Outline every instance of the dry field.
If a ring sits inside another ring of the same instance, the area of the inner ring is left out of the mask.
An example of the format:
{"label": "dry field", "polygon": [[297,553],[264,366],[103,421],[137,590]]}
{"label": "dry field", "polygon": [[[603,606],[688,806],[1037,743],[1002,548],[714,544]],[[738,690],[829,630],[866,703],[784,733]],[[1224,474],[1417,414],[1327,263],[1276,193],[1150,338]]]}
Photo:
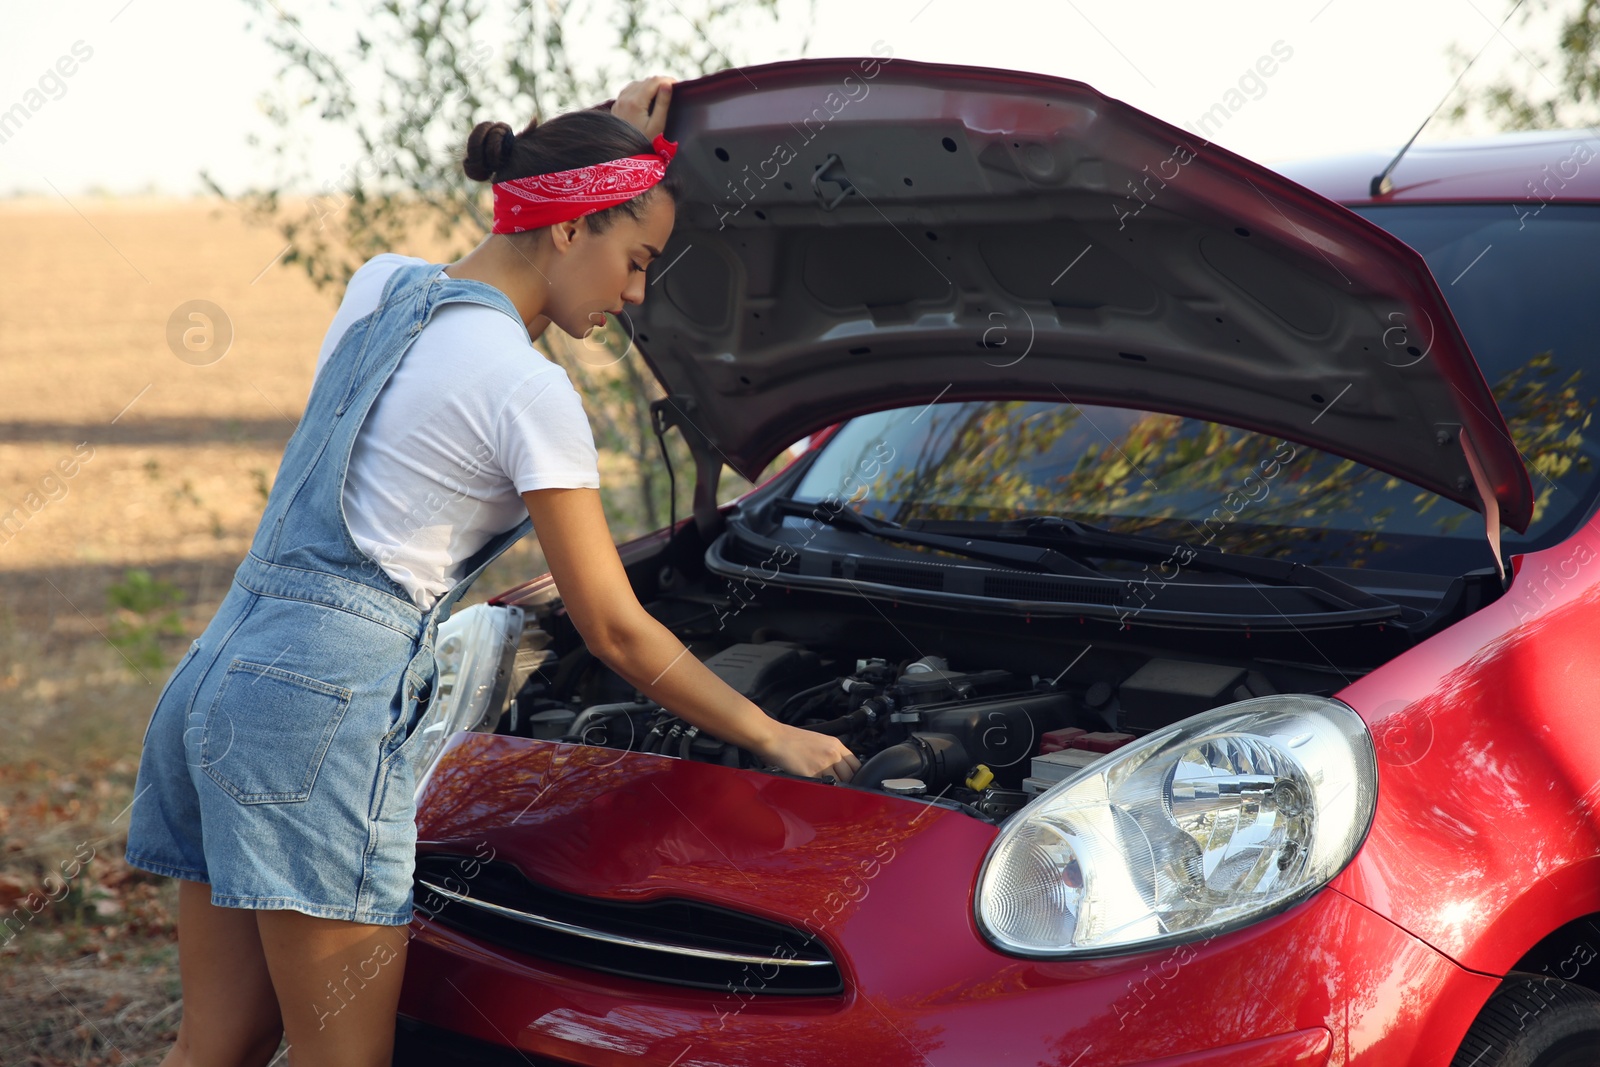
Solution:
{"label": "dry field", "polygon": [[[129,868],[121,859],[140,743],[154,700],[176,659],[211,618],[250,542],[281,454],[307,398],[317,351],[338,302],[332,290],[318,292],[297,264],[276,262],[284,242],[273,230],[247,225],[236,208],[219,200],[98,199],[0,201],[0,372],[0,516],[19,506],[25,521],[0,533],[0,890],[0,972],[0,1064],[158,1064],[179,1020],[174,884]],[[199,298],[223,308],[235,333],[225,357],[201,367],[176,358],[166,339],[168,317],[180,304]],[[464,597],[463,607],[545,569],[532,535],[503,554]],[[615,537],[637,533],[627,459],[602,452],[602,483]],[[396,251],[447,259],[439,247],[420,242]],[[62,864],[89,857],[63,894]],[[723,500],[747,485],[729,472],[720,489]],[[680,471],[680,517],[688,498]]]}

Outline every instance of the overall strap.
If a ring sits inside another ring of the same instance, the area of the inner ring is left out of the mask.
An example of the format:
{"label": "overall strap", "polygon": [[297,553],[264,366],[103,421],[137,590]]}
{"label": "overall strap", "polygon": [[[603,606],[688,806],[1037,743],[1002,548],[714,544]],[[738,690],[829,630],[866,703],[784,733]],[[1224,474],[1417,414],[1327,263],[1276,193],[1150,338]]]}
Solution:
{"label": "overall strap", "polygon": [[[497,308],[508,315],[526,329],[526,324],[508,296],[496,287],[473,279],[446,278],[433,277],[435,284],[428,286],[421,294],[421,321],[425,323],[439,307],[452,303],[474,303]],[[488,565],[503,552],[533,529],[531,518],[525,513],[517,525],[492,537],[464,563],[462,576],[453,587],[439,598],[428,614],[428,630],[449,617],[453,606]]]}
{"label": "overall strap", "polygon": [[[325,510],[295,506],[312,478],[319,476],[342,486],[343,469],[330,476],[326,454],[341,433],[344,410],[371,385],[373,394],[382,383],[370,381],[378,371],[392,371],[411,336],[405,293],[427,277],[428,266],[406,264],[389,276],[378,306],[350,325],[335,345],[321,373],[314,377],[305,410],[286,445],[258,527],[250,545],[251,555],[269,563],[295,563],[308,571],[348,571],[323,552],[301,561],[283,557],[283,542],[287,536],[292,556],[297,543],[318,538],[308,527],[329,523]],[[383,575],[373,586],[393,596],[404,591]],[[326,530],[321,540],[330,546],[342,538]],[[333,522],[339,522],[339,501],[334,501]]]}
{"label": "overall strap", "polygon": [[425,613],[416,607],[403,587],[358,547],[345,523],[341,501],[354,441],[381,389],[437,309],[451,303],[475,303],[496,308],[526,326],[509,296],[486,282],[444,276],[442,263],[407,264],[396,269],[387,281],[377,307],[348,328],[314,383],[305,415],[290,440],[242,576],[277,594],[331,602],[409,632],[420,632],[430,646],[437,623],[449,617],[452,606],[494,558],[533,528],[527,514],[512,528],[495,535],[465,562],[460,580]]}
{"label": "overall strap", "polygon": [[[377,306],[350,327],[346,337],[340,343],[340,348],[349,347],[354,353],[347,358],[347,376],[342,398],[334,409],[334,415],[342,415],[360,394],[373,374],[377,372],[383,362],[385,353],[376,353],[369,359],[370,341],[377,331],[372,328],[378,320],[393,316],[409,319],[405,335],[407,340],[419,332],[425,320],[420,314],[423,296],[444,264],[405,264],[394,271],[386,281]],[[411,313],[405,316],[401,310],[409,305]]]}

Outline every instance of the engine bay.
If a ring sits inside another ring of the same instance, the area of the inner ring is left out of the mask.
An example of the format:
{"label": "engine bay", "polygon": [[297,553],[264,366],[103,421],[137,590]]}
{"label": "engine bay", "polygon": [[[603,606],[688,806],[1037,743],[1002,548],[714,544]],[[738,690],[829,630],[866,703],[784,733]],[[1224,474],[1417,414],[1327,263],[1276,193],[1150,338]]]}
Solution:
{"label": "engine bay", "polygon": [[[668,581],[640,601],[722,680],[780,722],[837,736],[860,758],[862,767],[846,785],[918,798],[998,822],[1061,778],[1151,731],[1222,704],[1282,692],[1329,695],[1377,664],[1359,665],[1374,649],[1333,631],[1309,640],[1299,633],[1217,634],[1128,632],[1096,621],[987,617],[922,608],[893,622],[865,599],[788,590],[728,613],[726,597],[661,568]],[[589,652],[552,590],[520,601],[527,611],[508,703],[497,731],[525,737],[602,746],[784,774],[740,748],[699,729],[646,697]]]}

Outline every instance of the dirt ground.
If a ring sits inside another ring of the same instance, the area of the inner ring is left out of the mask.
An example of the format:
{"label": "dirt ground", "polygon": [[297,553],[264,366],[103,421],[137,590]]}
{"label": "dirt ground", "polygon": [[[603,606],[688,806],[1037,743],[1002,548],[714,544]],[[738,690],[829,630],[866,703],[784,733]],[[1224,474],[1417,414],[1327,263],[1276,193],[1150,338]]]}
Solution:
{"label": "dirt ground", "polygon": [[[98,199],[0,201],[0,340],[0,516],[18,507],[22,520],[0,530],[0,854],[0,1004],[0,1065],[158,1064],[182,1016],[176,963],[176,884],[130,868],[121,859],[141,739],[157,694],[179,656],[212,616],[250,542],[281,454],[308,396],[316,354],[338,302],[331,291],[318,292],[298,266],[279,263],[284,240],[270,229],[249,226],[236,208],[220,200]],[[169,315],[188,300],[210,300],[232,321],[233,340],[223,357],[202,364],[178,358],[167,341]],[[461,601],[462,608],[546,569],[532,534],[499,557]],[[633,474],[623,458],[602,452],[601,471],[614,536],[633,535],[623,494]],[[746,485],[729,472],[719,494],[725,500]],[[447,258],[423,242],[397,251]]]}

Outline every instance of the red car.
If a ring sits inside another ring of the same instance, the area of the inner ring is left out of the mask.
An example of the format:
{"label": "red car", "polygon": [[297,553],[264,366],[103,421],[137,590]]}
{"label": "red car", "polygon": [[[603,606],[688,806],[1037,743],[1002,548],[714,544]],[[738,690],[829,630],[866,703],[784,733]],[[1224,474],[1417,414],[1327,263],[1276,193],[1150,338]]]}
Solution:
{"label": "red car", "polygon": [[[722,677],[777,718],[841,736],[864,761],[851,783],[791,776],[697,730],[644,698],[586,650],[547,574],[460,613],[440,633],[441,686],[428,722],[437,756],[420,782],[414,924],[399,1020],[396,1063],[695,1067],[1225,1065],[1586,1065],[1600,1062],[1600,608],[1596,449],[1600,144],[1588,133],[1522,135],[1328,161],[1271,171],[1070,80],[877,56],[744,67],[676,85],[669,132],[689,191],[634,324],[636,346],[666,389],[656,428],[684,433],[696,458],[693,514],[619,547],[640,600]],[[723,464],[750,478],[802,439],[799,458],[738,500],[716,501]]]}

